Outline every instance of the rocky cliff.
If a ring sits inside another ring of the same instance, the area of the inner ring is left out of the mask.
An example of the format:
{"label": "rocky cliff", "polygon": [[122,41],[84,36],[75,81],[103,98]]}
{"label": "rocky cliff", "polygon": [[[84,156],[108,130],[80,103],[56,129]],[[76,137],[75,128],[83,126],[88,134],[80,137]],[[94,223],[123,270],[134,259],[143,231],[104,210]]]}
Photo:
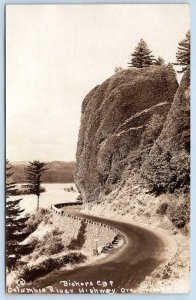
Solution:
{"label": "rocky cliff", "polygon": [[168,114],[162,130],[156,141],[155,141],[147,159],[143,162],[142,170],[143,174],[152,190],[159,192],[173,192],[176,190],[185,192],[189,191],[190,179],[189,177],[190,169],[189,163],[190,159],[190,72],[188,69],[183,76],[178,89],[175,95],[174,100]]}
{"label": "rocky cliff", "polygon": [[94,88],[85,98],[82,105],[82,112],[78,143],[77,149],[75,181],[84,201],[101,201],[103,195],[109,194],[120,183],[122,184],[133,170],[137,171],[143,164],[146,160],[156,140],[162,131],[175,94],[178,87],[174,72],[171,67],[157,66],[140,69],[130,69],[119,72],[108,79],[102,84]]}

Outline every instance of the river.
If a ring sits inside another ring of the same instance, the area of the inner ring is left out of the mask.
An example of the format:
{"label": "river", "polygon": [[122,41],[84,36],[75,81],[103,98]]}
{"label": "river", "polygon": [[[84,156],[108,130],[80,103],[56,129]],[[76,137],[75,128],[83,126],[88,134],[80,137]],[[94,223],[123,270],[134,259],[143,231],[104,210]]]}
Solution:
{"label": "river", "polygon": [[[41,192],[40,201],[40,208],[49,208],[52,204],[61,203],[69,201],[75,201],[79,194],[76,192],[68,192],[64,190],[64,188],[68,188],[72,186],[73,186],[76,191],[76,188],[74,184],[74,183],[61,184],[57,183],[59,184],[54,183],[50,184],[43,183],[42,186],[46,187],[46,192],[42,193]],[[35,195],[22,195],[20,196],[13,196],[9,198],[12,199],[18,199],[22,198],[20,204],[23,209],[25,209],[25,212],[31,212],[35,210],[37,206],[37,196]]]}

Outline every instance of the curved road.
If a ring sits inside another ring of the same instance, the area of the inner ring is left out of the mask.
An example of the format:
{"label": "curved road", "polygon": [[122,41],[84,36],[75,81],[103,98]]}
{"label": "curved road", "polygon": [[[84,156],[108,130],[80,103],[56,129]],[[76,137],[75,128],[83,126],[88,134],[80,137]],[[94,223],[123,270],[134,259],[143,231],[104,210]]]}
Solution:
{"label": "curved road", "polygon": [[[88,265],[79,267],[77,269],[65,271],[61,271],[51,277],[44,279],[38,281],[36,286],[41,288],[49,286],[53,286],[54,292],[61,288],[65,289],[65,288],[61,281],[93,282],[93,287],[99,290],[104,288],[101,286],[99,280],[108,282],[113,281],[113,283],[106,288],[115,289],[110,292],[121,293],[123,292],[128,293],[144,280],[146,275],[150,274],[154,270],[163,262],[168,258],[163,256],[165,256],[164,251],[165,245],[161,238],[152,232],[139,226],[136,226],[128,223],[116,221],[95,216],[85,214],[79,211],[73,210],[68,211],[73,215],[77,215],[81,217],[106,224],[114,227],[120,231],[125,237],[125,243],[119,248],[113,249],[110,255],[108,255],[103,259]],[[78,293],[79,287],[68,286],[74,293]],[[89,293],[89,285],[86,290],[84,287],[84,293]]]}

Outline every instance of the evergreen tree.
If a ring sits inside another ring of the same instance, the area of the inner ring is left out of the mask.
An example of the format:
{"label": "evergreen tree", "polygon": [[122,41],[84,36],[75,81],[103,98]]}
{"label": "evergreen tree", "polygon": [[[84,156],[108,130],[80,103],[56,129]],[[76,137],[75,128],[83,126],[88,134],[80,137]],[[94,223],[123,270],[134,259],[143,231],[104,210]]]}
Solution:
{"label": "evergreen tree", "polygon": [[172,64],[170,63],[169,62],[166,66],[166,68],[169,72],[170,75],[173,76],[177,79],[176,77],[176,73]]}
{"label": "evergreen tree", "polygon": [[180,42],[179,43],[178,50],[176,54],[177,61],[176,65],[178,65],[182,67],[182,69],[177,73],[183,73],[190,65],[190,30],[189,30],[186,35],[185,39],[184,39]]}
{"label": "evergreen tree", "polygon": [[158,57],[157,59],[156,59],[154,64],[157,65],[162,66],[160,65],[165,65],[165,62],[163,58],[159,56]]}
{"label": "evergreen tree", "polygon": [[27,184],[26,186],[30,193],[37,195],[37,210],[39,210],[39,200],[41,192],[41,185],[42,181],[41,178],[44,173],[48,170],[45,166],[46,166],[46,163],[34,160],[33,162],[29,162],[29,164],[25,169],[25,176]]}
{"label": "evergreen tree", "polygon": [[131,57],[131,62],[128,63],[128,66],[131,67],[141,68],[148,67],[154,64],[155,60],[154,56],[151,54],[152,52],[148,47],[147,43],[142,39],[141,39],[133,54],[131,54],[132,58]]}
{"label": "evergreen tree", "polygon": [[9,199],[12,194],[17,190],[16,185],[11,179],[12,174],[11,170],[12,168],[9,164],[9,160],[6,160],[6,263],[9,273],[13,269],[23,253],[24,245],[19,245],[29,234],[25,232],[27,218],[21,217],[21,213],[25,210],[20,208],[20,201],[23,199],[13,200]]}

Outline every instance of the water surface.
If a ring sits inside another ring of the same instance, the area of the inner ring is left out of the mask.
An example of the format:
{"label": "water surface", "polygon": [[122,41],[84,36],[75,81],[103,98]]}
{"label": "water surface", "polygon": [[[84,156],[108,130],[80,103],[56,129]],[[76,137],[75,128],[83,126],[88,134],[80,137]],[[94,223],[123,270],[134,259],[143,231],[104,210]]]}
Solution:
{"label": "water surface", "polygon": [[[79,194],[76,192],[68,192],[64,190],[64,188],[68,188],[72,186],[74,187],[74,190],[76,190],[74,183],[70,183],[60,184],[53,183],[47,184],[43,183],[42,186],[46,187],[46,192],[42,193],[41,192],[40,201],[40,207],[44,208],[48,208],[53,204],[59,203],[63,203],[69,201],[75,201],[77,197]],[[13,196],[9,198],[12,199],[18,199],[22,198],[21,203],[20,201],[21,207],[25,209],[25,212],[31,212],[35,210],[37,206],[37,196],[35,195],[22,195],[20,196]]]}

